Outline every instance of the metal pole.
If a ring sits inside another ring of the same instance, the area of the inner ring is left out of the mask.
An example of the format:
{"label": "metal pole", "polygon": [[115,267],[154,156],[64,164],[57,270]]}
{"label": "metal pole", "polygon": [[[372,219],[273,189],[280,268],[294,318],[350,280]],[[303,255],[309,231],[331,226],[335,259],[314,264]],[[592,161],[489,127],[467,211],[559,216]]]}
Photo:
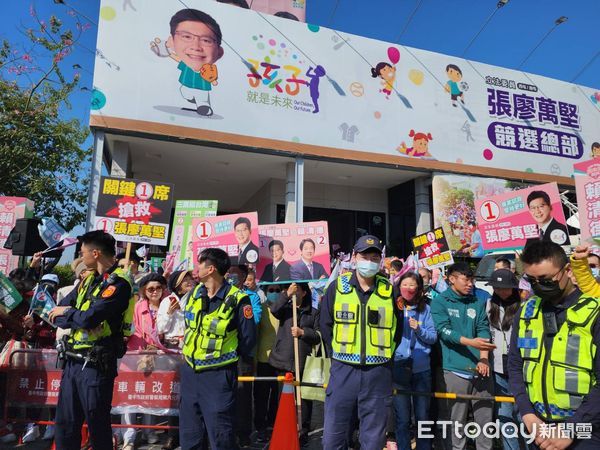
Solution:
{"label": "metal pole", "polygon": [[90,175],[90,183],[88,193],[88,204],[86,220],[86,232],[92,230],[95,226],[94,222],[95,218],[97,205],[96,202],[98,197],[100,186],[100,180],[102,169],[104,144],[105,136],[103,131],[94,131],[94,146],[92,156]]}
{"label": "metal pole", "polygon": [[303,222],[304,195],[304,160],[301,156],[296,157],[295,174],[295,197],[296,219],[296,223],[300,223]]}

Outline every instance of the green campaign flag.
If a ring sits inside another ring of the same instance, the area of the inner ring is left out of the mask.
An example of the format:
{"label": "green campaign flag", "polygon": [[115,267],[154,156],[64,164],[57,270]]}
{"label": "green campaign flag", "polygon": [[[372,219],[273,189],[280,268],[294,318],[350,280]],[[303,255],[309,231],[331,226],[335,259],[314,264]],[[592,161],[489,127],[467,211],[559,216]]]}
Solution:
{"label": "green campaign flag", "polygon": [[18,305],[22,302],[23,298],[8,278],[0,271],[0,306],[8,313],[15,309]]}

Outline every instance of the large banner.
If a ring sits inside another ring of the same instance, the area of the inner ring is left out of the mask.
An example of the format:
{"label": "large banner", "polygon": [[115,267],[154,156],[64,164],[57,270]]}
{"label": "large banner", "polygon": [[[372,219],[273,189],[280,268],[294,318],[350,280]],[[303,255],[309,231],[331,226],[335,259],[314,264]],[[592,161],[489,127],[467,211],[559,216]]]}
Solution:
{"label": "large banner", "polygon": [[294,143],[293,151],[328,156],[334,148],[349,158],[399,164],[427,166],[423,160],[450,163],[452,168],[465,165],[507,169],[529,173],[571,176],[572,164],[590,152],[593,141],[600,141],[600,115],[592,102],[596,89],[431,52],[370,39],[226,5],[209,0],[188,0],[185,4],[195,11],[183,9],[181,2],[158,0],[140,1],[135,12],[121,10],[121,0],[103,0],[101,9],[112,8],[116,14],[100,16],[90,122],[92,126],[199,139],[232,140],[226,133],[260,139],[263,146],[281,146],[281,141]]}
{"label": "large banner", "polygon": [[306,0],[229,0],[230,4],[246,7],[246,8],[265,13],[274,15],[288,19],[305,22],[306,16]]}
{"label": "large banner", "polygon": [[3,247],[11,231],[15,225],[17,219],[24,218],[30,218],[33,214],[34,204],[32,201],[22,197],[0,197],[0,273],[8,274],[19,265],[19,256],[12,256],[12,251]]}
{"label": "large banner", "polygon": [[257,264],[259,260],[259,238],[258,215],[256,211],[247,213],[226,215],[193,220],[192,248],[195,262],[200,252],[206,248],[220,248],[229,254],[232,264]]}
{"label": "large banner", "polygon": [[450,249],[467,256],[481,257],[485,254],[482,245],[476,242],[480,237],[477,228],[475,201],[501,194],[523,186],[513,182],[499,179],[472,177],[442,174],[434,174],[432,186],[434,217],[434,227],[443,227]]}
{"label": "large banner", "polygon": [[169,234],[170,218],[174,192],[172,184],[159,182],[119,178],[103,177],[101,179],[95,219],[95,229],[101,229],[113,235],[117,241],[166,246]]}
{"label": "large banner", "polygon": [[170,242],[170,251],[174,256],[174,267],[186,267],[190,268],[194,265],[192,244],[193,228],[193,220],[206,217],[212,217],[216,216],[218,208],[218,200],[177,200],[175,206],[175,210]]}
{"label": "large banner", "polygon": [[264,225],[259,225],[260,243],[260,261],[257,268],[257,273],[261,282],[282,282],[292,280],[316,280],[326,278],[330,275],[330,258],[328,230],[327,221],[314,222]]}
{"label": "large banner", "polygon": [[574,165],[577,202],[579,214],[580,236],[581,242],[589,241],[590,238],[600,238],[600,159],[594,157],[594,159],[576,164]]}
{"label": "large banner", "polygon": [[494,196],[476,201],[475,206],[481,239],[485,250],[514,249],[523,248],[528,241],[539,240],[554,242],[560,245],[568,245],[570,241],[557,184],[549,183]]}

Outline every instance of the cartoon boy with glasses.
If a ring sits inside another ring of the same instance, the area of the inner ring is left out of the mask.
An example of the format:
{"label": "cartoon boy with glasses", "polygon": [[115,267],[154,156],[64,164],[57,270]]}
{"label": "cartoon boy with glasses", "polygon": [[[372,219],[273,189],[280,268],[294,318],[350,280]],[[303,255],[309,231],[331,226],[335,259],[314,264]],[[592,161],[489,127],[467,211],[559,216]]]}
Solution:
{"label": "cartoon boy with glasses", "polygon": [[[195,9],[183,9],[174,14],[170,21],[170,35],[165,45],[168,52],[168,56],[179,63],[177,67],[181,73],[179,78],[181,95],[185,100],[194,105],[194,109],[186,108],[182,109],[195,111],[202,116],[209,117],[213,115],[213,111],[210,101],[210,93],[212,86],[217,84],[218,72],[214,63],[223,56],[224,51],[221,45],[222,33],[219,25],[210,15]],[[155,39],[151,44],[151,48],[157,56],[163,56],[158,46],[160,39]]]}

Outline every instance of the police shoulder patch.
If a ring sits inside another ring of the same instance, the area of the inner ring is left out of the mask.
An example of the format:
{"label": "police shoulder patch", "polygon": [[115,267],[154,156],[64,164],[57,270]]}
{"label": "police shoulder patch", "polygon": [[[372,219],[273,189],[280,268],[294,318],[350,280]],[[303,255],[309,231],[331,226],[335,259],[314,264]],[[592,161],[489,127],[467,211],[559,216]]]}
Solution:
{"label": "police shoulder patch", "polygon": [[243,308],[243,313],[245,318],[248,319],[252,319],[253,317],[253,313],[252,306],[250,305],[245,305]]}
{"label": "police shoulder patch", "polygon": [[114,285],[109,285],[107,288],[102,291],[101,296],[103,298],[108,298],[112,296],[115,292],[116,290],[116,286]]}

